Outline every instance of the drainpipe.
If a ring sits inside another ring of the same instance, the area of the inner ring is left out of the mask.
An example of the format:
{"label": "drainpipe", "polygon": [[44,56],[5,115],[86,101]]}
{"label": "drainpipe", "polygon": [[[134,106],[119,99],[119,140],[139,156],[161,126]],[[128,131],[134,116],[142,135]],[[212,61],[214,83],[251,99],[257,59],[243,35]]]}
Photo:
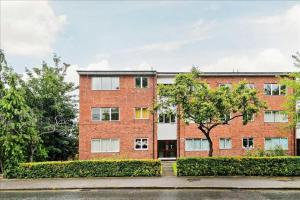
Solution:
{"label": "drainpipe", "polygon": [[[155,114],[154,109],[152,115],[153,120],[152,124],[153,138],[153,159],[155,159]],[[153,81],[152,85],[153,89],[153,95],[152,108],[154,108],[156,96],[155,93],[155,87],[156,81],[155,81],[157,77],[156,78],[156,73],[153,77]]]}

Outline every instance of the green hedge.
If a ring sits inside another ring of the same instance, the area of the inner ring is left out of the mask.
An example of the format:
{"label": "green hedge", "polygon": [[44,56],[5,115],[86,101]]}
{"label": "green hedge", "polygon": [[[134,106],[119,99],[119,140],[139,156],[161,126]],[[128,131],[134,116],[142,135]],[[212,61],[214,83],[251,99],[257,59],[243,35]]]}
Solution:
{"label": "green hedge", "polygon": [[23,163],[17,168],[15,173],[7,178],[63,178],[86,177],[112,177],[135,176],[161,176],[161,164],[159,160],[130,160],[100,160],[78,161],[66,161],[62,162],[58,161],[50,162]]}
{"label": "green hedge", "polygon": [[300,157],[283,156],[281,157],[217,157],[185,158],[181,158],[177,160],[177,175],[180,176],[300,176]]}

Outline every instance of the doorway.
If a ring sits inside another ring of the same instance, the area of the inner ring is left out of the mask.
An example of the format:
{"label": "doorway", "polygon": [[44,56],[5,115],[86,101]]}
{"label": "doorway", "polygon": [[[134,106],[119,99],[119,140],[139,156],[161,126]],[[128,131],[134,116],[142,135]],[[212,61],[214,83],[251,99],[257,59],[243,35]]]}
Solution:
{"label": "doorway", "polygon": [[158,158],[176,158],[177,156],[177,140],[158,140]]}
{"label": "doorway", "polygon": [[297,144],[297,154],[295,155],[300,156],[300,139],[298,139],[296,140]]}

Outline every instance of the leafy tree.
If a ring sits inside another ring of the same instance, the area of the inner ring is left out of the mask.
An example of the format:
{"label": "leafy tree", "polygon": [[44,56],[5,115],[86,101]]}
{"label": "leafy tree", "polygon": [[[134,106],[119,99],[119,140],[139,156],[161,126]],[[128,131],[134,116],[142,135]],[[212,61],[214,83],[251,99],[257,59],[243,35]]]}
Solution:
{"label": "leafy tree", "polygon": [[4,175],[12,174],[14,170],[18,163],[25,160],[26,156],[26,148],[27,142],[29,138],[33,138],[38,139],[36,132],[35,125],[35,119],[33,114],[31,110],[26,103],[24,98],[25,92],[22,86],[20,77],[15,73],[13,72],[12,68],[8,67],[5,58],[4,54],[0,49],[0,163],[1,171],[4,172]]}
{"label": "leafy tree", "polygon": [[[296,105],[298,101],[300,104],[300,73],[298,72],[293,72],[295,73],[291,73],[286,77],[281,78],[281,84],[285,85],[289,88],[293,90],[293,93],[288,93],[286,97],[286,100],[283,106],[284,106],[287,114],[288,114],[289,118],[289,126],[290,128],[294,128],[297,124],[299,121],[300,114],[300,110],[296,110]],[[294,60],[294,66],[298,68],[300,68],[300,54],[298,51],[295,55],[291,55]]]}
{"label": "leafy tree", "polygon": [[245,81],[243,81],[233,87],[233,88],[226,86],[215,88],[210,88],[206,82],[200,80],[200,71],[196,68],[192,68],[192,72],[185,74],[178,74],[175,79],[175,84],[169,85],[159,85],[158,94],[159,97],[157,105],[155,109],[165,113],[172,113],[172,107],[177,106],[178,113],[178,117],[182,119],[188,124],[191,120],[197,124],[199,130],[204,134],[208,141],[209,145],[209,156],[213,156],[213,144],[211,138],[211,131],[218,126],[228,124],[228,122],[236,118],[241,117],[243,118],[243,125],[247,124],[251,117],[261,109],[266,108],[266,104],[259,100],[256,89],[252,89],[247,86]]}
{"label": "leafy tree", "polygon": [[64,63],[63,66],[60,66],[60,58],[55,55],[53,59],[55,65],[53,68],[44,62],[42,67],[36,67],[31,70],[26,69],[26,72],[28,79],[25,84],[26,90],[26,100],[34,112],[37,117],[37,124],[38,134],[41,138],[43,142],[43,154],[37,152],[39,146],[32,145],[30,149],[30,157],[35,156],[35,160],[45,160],[45,153],[47,160],[65,160],[70,157],[74,157],[77,152],[78,140],[78,130],[76,120],[77,109],[74,100],[74,91],[76,88],[73,83],[65,82],[66,71],[70,65]]}

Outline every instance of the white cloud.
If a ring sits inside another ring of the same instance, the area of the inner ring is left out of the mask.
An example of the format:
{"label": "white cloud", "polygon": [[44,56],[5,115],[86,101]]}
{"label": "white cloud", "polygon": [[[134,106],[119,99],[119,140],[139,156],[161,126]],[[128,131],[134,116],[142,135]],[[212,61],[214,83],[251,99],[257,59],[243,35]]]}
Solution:
{"label": "white cloud", "polygon": [[64,26],[66,22],[66,15],[58,15],[56,14],[48,1],[2,1],[2,10],[1,8],[2,15],[1,26],[2,44],[2,48],[8,53],[19,55],[42,55],[52,52],[52,47],[56,39],[57,34],[61,31]]}
{"label": "white cloud", "polygon": [[88,66],[82,69],[83,70],[111,70],[112,68],[112,67],[109,62],[108,60],[104,59],[98,62],[89,64]]}

